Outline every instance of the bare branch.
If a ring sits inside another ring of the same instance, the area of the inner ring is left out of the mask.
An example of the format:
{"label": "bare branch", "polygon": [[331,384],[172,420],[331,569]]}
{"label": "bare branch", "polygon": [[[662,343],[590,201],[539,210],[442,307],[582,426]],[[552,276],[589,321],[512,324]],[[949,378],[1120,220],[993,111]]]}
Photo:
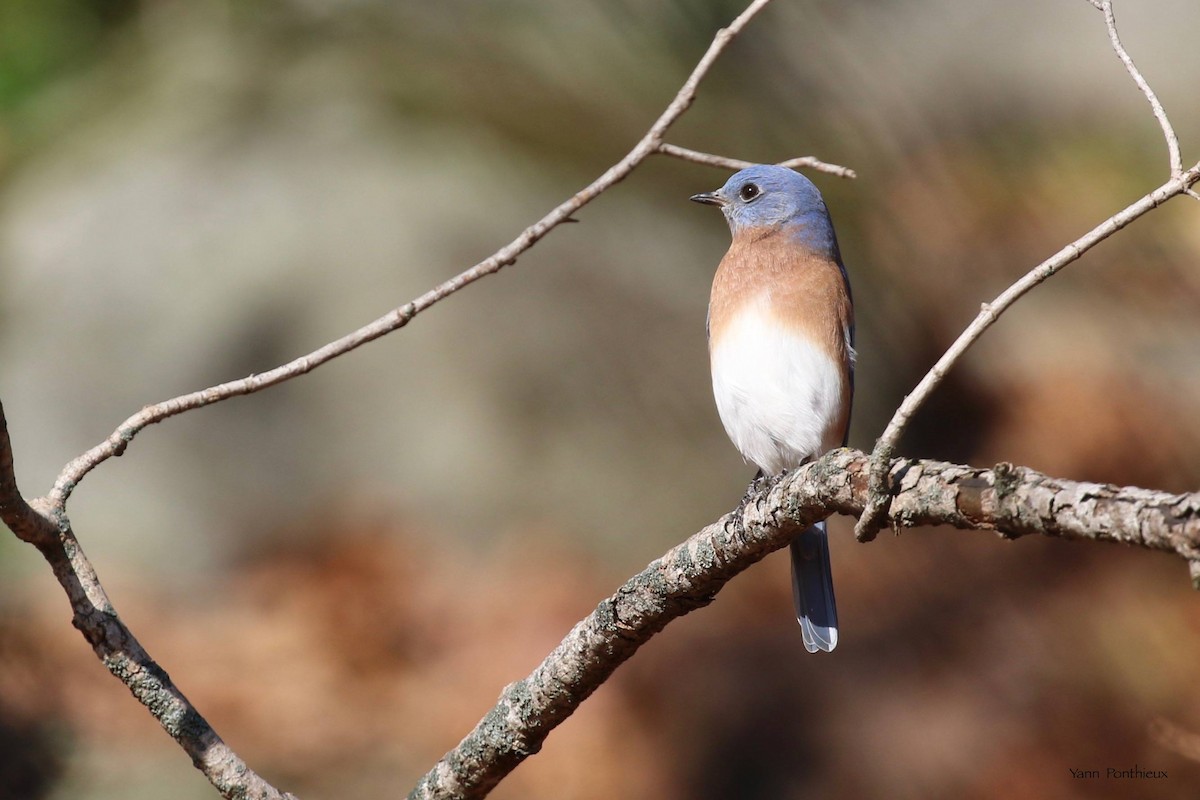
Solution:
{"label": "bare branch", "polygon": [[15,475],[14,456],[8,431],[6,418],[2,403],[0,403],[0,520],[21,539],[40,548],[50,545],[56,538],[54,527],[28,504],[20,493]]}
{"label": "bare branch", "polygon": [[79,481],[100,463],[122,454],[132,439],[148,426],[184,412],[237,396],[253,393],[308,372],[330,360],[408,324],[418,314],[462,288],[515,262],[518,256],[600,194],[624,178],[662,144],[662,136],[693,102],[700,82],[727,45],[770,0],[753,0],[743,13],[717,35],[670,104],[631,151],[596,180],[522,232],[516,239],[473,267],[371,323],[304,356],[269,371],[187,394],[148,407],[124,421],[110,437],[64,466],[48,496],[28,504],[18,492],[10,439],[0,406],[0,517],[20,538],[38,547],[66,592],[74,612],[73,622],[111,673],[121,680],[188,754],[196,765],[224,797],[242,800],[289,800],[294,796],[280,792],[252,771],[221,739],[120,620],[74,534],[65,512],[65,504]]}
{"label": "bare branch", "polygon": [[121,681],[189,755],[193,762],[225,798],[243,800],[294,800],[292,795],[278,791],[255,773],[228,747],[171,681],[166,672],[152,659],[121,620],[106,595],[91,564],[79,544],[64,513],[54,510],[43,498],[27,504],[17,491],[10,440],[3,409],[0,405],[0,519],[22,539],[36,546],[49,563],[73,608],[73,625],[80,631],[108,670]]}
{"label": "bare branch", "polygon": [[630,152],[594,181],[527,228],[514,240],[483,261],[369,324],[308,354],[266,372],[183,395],[146,407],[126,420],[106,439],[67,464],[60,473],[48,497],[55,508],[62,509],[79,481],[95,467],[112,457],[121,455],[135,436],[148,426],[184,412],[238,396],[250,394],[304,374],[358,347],[405,326],[417,315],[462,288],[515,262],[518,256],[610,187],[622,180],[650,155],[658,152],[666,132],[694,101],[699,84],[731,41],[770,0],[754,0],[727,28],[721,29],[667,108]]}
{"label": "bare branch", "polygon": [[[531,675],[507,687],[494,707],[462,742],[427,773],[409,796],[411,800],[479,798],[530,755],[538,752],[545,738],[642,645],[673,620],[709,603],[732,577],[791,541],[796,533],[831,513],[858,514],[866,504],[870,457],[858,451],[840,448],[751,494],[739,508],[677,546],[636,575],[575,627]],[[994,530],[1011,539],[1033,533],[1062,538],[1117,542],[1174,553],[1192,562],[1200,557],[1200,493],[1181,495],[1139,489],[1059,480],[1005,463],[989,471],[933,461],[896,460],[887,469],[898,488],[889,510],[895,526],[950,525],[961,529]]]}
{"label": "bare branch", "polygon": [[[869,541],[877,534],[885,512],[887,493],[883,465],[892,457],[900,437],[912,416],[939,384],[965,351],[995,322],[1004,311],[1031,289],[1053,275],[1104,239],[1172,197],[1181,194],[1197,197],[1191,187],[1200,177],[1200,162],[1185,173],[1182,167],[1178,139],[1157,97],[1136,67],[1120,42],[1110,0],[1087,0],[1104,13],[1112,46],[1139,88],[1148,99],[1164,133],[1170,154],[1171,180],[1104,222],[1032,270],[990,303],[983,304],[980,313],[904,400],[877,442],[874,452],[875,467],[869,475],[871,498],[856,526],[856,535],[860,541]],[[1200,580],[1200,564],[1193,564],[1194,575]]]}
{"label": "bare branch", "polygon": [[49,547],[39,547],[68,596],[73,609],[73,625],[82,633],[106,668],[126,686],[191,758],[193,764],[227,800],[296,800],[295,796],[278,790],[253,771],[219,736],[170,679],[169,675],[153,660],[118,616],[64,516],[60,516],[59,541]]}
{"label": "bare branch", "polygon": [[[737,171],[754,165],[752,162],[705,153],[681,147],[663,142],[658,149],[659,153],[695,163]],[[856,172],[849,168],[824,162],[814,157],[807,156],[790,159],[778,164],[789,168],[807,168],[845,178],[853,179],[857,177]]]}
{"label": "bare branch", "polygon": [[1174,178],[1183,173],[1183,166],[1178,139],[1162,105],[1154,92],[1135,65],[1119,38],[1111,0],[1087,0],[1094,6],[1103,11],[1112,47],[1139,89],[1147,99],[1162,130],[1169,151],[1170,173]]}
{"label": "bare branch", "polygon": [[[731,577],[789,542],[796,532],[830,513],[861,513],[857,534],[866,541],[884,520],[898,527],[943,523],[966,529],[996,530],[1011,538],[1033,533],[1065,538],[1120,542],[1175,553],[1188,561],[1194,581],[1200,586],[1200,494],[1183,495],[1060,481],[1007,464],[984,471],[936,462],[891,460],[891,453],[910,418],[971,344],[1017,299],[1110,235],[1177,194],[1197,195],[1190,187],[1200,179],[1200,164],[1183,171],[1177,139],[1158,101],[1120,44],[1109,0],[1087,0],[1104,12],[1114,48],[1155,111],[1171,152],[1172,179],[1048,259],[986,306],[898,409],[871,456],[840,449],[753,494],[741,507],[664,555],[597,607],[529,677],[506,688],[496,708],[413,789],[412,797],[481,797],[541,745],[547,735],[643,644],[670,621],[708,603]],[[729,43],[770,0],[755,0],[726,28],[720,31],[665,111],[627,155],[492,256],[371,323],[304,356],[269,371],[166,400],[129,417],[108,438],[66,465],[46,498],[28,504],[17,491],[11,446],[0,407],[0,518],[44,554],[71,601],[75,623],[107,668],[131,690],[226,798],[292,798],[270,786],[231,751],[119,619],[75,537],[64,508],[77,483],[99,464],[121,453],[142,429],[186,411],[267,388],[295,377],[408,324],[418,314],[480,278],[498,272],[655,153],[737,170],[749,164],[664,143],[665,133],[690,106],[705,75]],[[806,156],[783,163],[854,178],[853,171]]]}
{"label": "bare branch", "polygon": [[[990,303],[985,303],[976,317],[937,361],[900,405],[876,445],[874,455],[877,464],[886,462],[894,451],[901,435],[912,417],[971,345],[1011,306],[1033,288],[1058,272],[1100,242],[1173,197],[1184,193],[1200,179],[1200,162],[1103,222],[1037,266],[1009,287]],[[861,541],[869,541],[878,531],[887,504],[886,487],[881,482],[881,471],[877,467],[871,475],[872,497],[856,527],[856,534]]]}

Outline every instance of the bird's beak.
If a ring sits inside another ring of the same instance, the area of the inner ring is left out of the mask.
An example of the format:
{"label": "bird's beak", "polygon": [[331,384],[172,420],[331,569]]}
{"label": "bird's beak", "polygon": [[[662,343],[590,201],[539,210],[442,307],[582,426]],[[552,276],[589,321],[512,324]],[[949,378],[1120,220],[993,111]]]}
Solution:
{"label": "bird's beak", "polygon": [[727,205],[726,201],[715,192],[704,192],[693,195],[688,199],[698,203],[723,207]]}

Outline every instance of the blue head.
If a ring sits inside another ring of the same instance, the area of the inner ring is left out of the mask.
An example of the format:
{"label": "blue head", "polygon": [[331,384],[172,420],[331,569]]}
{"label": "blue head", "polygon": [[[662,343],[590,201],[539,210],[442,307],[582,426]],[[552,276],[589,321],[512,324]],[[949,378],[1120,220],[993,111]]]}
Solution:
{"label": "blue head", "polygon": [[734,235],[751,229],[780,230],[797,238],[802,244],[838,258],[838,246],[829,214],[819,191],[811,181],[791,169],[769,165],[756,165],[737,172],[719,190],[694,195],[690,199],[697,202],[720,206]]}

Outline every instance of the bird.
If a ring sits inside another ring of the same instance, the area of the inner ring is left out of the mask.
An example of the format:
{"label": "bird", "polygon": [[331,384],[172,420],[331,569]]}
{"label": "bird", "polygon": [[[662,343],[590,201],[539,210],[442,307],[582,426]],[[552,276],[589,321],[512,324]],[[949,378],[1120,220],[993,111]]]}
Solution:
{"label": "bird", "polygon": [[[733,238],[714,275],[706,323],[714,394],[718,413],[729,438],[746,461],[759,468],[759,477],[781,475],[847,443],[854,386],[854,315],[850,284],[829,212],[817,187],[803,175],[784,167],[758,164],[738,171],[720,189],[691,196],[689,200],[721,208]],[[801,533],[790,544],[793,596],[804,644],[809,652],[832,651],[838,643],[838,626],[826,523],[822,520]]]}

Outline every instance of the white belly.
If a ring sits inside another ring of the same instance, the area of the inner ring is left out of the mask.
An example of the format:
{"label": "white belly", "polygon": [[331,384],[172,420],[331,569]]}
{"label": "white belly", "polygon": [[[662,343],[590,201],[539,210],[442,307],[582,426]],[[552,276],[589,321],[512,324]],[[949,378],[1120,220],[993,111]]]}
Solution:
{"label": "white belly", "polygon": [[771,475],[790,469],[841,445],[843,432],[838,429],[844,400],[840,366],[806,336],[795,334],[780,324],[763,304],[743,309],[732,322],[725,326],[718,341],[713,341],[711,360],[714,394],[718,411],[728,435],[745,459]]}

